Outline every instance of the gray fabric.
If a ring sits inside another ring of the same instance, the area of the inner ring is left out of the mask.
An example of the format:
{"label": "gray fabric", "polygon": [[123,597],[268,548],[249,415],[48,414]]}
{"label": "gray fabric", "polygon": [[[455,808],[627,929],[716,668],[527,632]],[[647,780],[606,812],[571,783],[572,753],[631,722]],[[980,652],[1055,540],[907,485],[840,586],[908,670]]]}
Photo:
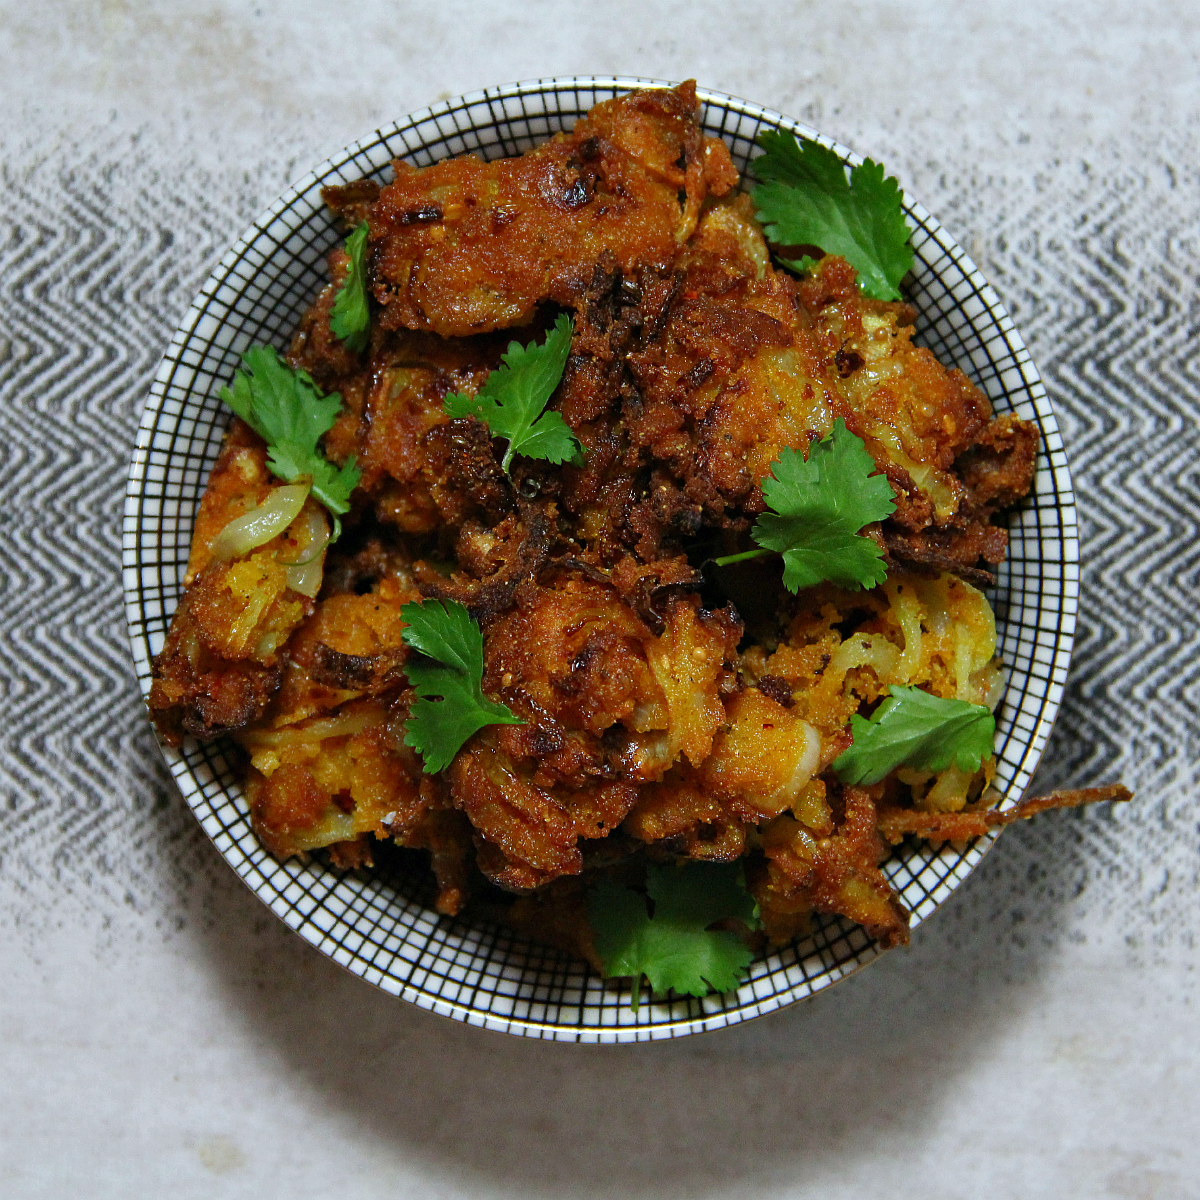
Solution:
{"label": "gray fabric", "polygon": [[[94,887],[149,903],[156,884],[130,860],[128,846],[166,834],[194,840],[162,771],[131,682],[116,569],[128,452],[150,379],[178,317],[225,246],[285,180],[277,165],[171,172],[168,146],[146,135],[97,132],[3,171],[7,198],[0,263],[0,379],[8,428],[0,495],[11,529],[0,550],[6,584],[0,616],[6,635],[0,651],[8,716],[1,769],[12,812],[5,881],[50,876],[71,893]],[[1197,850],[1192,804],[1195,679],[1187,664],[1195,651],[1197,455],[1200,384],[1188,354],[1196,323],[1195,165],[1186,165],[1190,131],[1103,175],[1082,158],[1043,166],[1034,177],[961,172],[935,201],[914,181],[908,187],[956,233],[1003,298],[1032,352],[1060,418],[1079,500],[1084,568],[1080,628],[1067,699],[1042,768],[1039,787],[1123,780],[1142,796],[1128,811],[1071,813],[1006,836],[1034,857],[1044,853],[1102,857],[1131,892],[1125,904],[1130,934],[1141,926],[1157,872],[1185,879]],[[1105,849],[1119,827],[1145,857]],[[949,177],[951,167],[933,162],[920,174]],[[97,857],[78,849],[82,834]]]}
{"label": "gray fabric", "polygon": [[[885,163],[961,242],[1001,294],[1040,368],[1064,432],[1082,520],[1083,594],[1074,670],[1038,786],[1124,781],[1139,793],[1131,806],[1054,814],[1007,833],[974,877],[920,935],[910,965],[878,965],[807,1010],[661,1057],[679,1087],[708,1087],[702,1064],[752,1059],[782,1095],[789,1085],[769,1064],[804,1031],[839,1045],[849,1028],[880,1058],[900,1043],[919,1058],[931,1046],[911,1003],[985,1010],[1013,976],[1041,972],[1070,946],[1092,945],[1077,987],[1127,987],[1140,998],[1125,1054],[1105,1077],[1153,1095],[1162,1112],[1144,1153],[1072,1171],[1018,1156],[1014,1173],[993,1174],[992,1195],[1190,1195],[1196,1078],[1193,954],[1200,910],[1196,767],[1200,371],[1193,352],[1199,323],[1197,18],[1190,8],[1139,9],[1147,34],[1125,28],[1117,5],[1092,4],[1087,32],[1074,6],[1016,12],[1042,39],[970,49],[961,79],[945,63],[974,33],[940,31],[933,1],[913,9],[910,60],[929,54],[938,94],[881,66],[883,110],[873,109],[836,70],[856,40],[867,63],[891,61],[878,26],[903,10],[883,3],[860,6],[856,36],[843,45],[803,15],[759,70],[762,34],[734,30],[724,71],[670,13],[649,20],[643,48],[618,61],[601,15],[584,16],[602,49],[569,57],[559,32],[532,70],[523,23],[497,30],[488,54],[449,45],[457,9],[435,20],[451,81],[466,87],[552,71],[617,69],[700,79],[791,113]],[[500,1074],[477,1103],[504,1106],[508,1083],[536,1091],[569,1066],[410,1014],[387,1015],[364,985],[308,965],[312,952],[274,930],[237,887],[178,799],[157,755],[131,675],[117,573],[127,456],[149,381],[176,321],[223,248],[287,181],[379,117],[380,50],[368,46],[361,81],[340,85],[317,43],[343,48],[346,35],[333,10],[300,20],[286,35],[307,50],[311,82],[245,95],[267,55],[250,10],[224,10],[173,42],[168,7],[133,11],[157,22],[141,49],[118,28],[108,76],[96,73],[96,18],[70,6],[56,6],[39,29],[5,5],[2,72],[15,122],[3,132],[4,209],[0,216],[0,506],[7,534],[0,541],[0,783],[8,824],[0,852],[0,917],[16,958],[5,1011],[85,1013],[87,993],[120,995],[113,962],[173,993],[152,946],[169,944],[204,972],[205,954],[238,962],[269,999],[239,1002],[239,1013],[290,1062],[306,1032],[277,1016],[289,1003],[325,1031],[317,1057],[341,1050],[307,978],[363,1019],[375,1042],[350,1034],[347,1048],[402,1069],[384,1044],[395,1020],[431,1039],[410,1061],[417,1079],[464,1121],[483,1112],[438,1090],[443,1069],[468,1087],[477,1055]],[[632,1101],[631,1118],[598,1120],[601,1135],[638,1142],[637,1112],[682,1162],[674,1185],[657,1188],[654,1157],[635,1149],[616,1164],[587,1152],[553,1169],[465,1148],[446,1130],[425,1141],[381,1127],[409,1156],[399,1195],[436,1185],[444,1194],[738,1194],[747,1177],[765,1194],[801,1195],[819,1174],[827,1197],[869,1186],[858,1152],[889,1168],[901,1195],[914,1194],[935,1133],[906,1126],[907,1143],[841,1152],[768,1116],[753,1128],[701,1102],[695,1138]],[[36,1132],[10,1152],[7,1195],[55,1195],[82,1176],[69,1162],[38,1159],[54,1134],[38,1114],[50,1091],[25,1078],[18,1117]],[[245,1148],[181,1131],[191,1150],[180,1195],[237,1195],[252,1182]],[[536,1159],[563,1137],[585,1137],[587,1096],[566,1086],[568,1115],[517,1102]],[[862,1125],[838,1105],[885,1117],[884,1093],[844,1079],[811,1110],[815,1129]],[[42,1051],[22,1032],[11,1063],[58,1079],[78,1017],[64,1018]],[[289,1088],[353,1091],[343,1076],[299,1075],[256,1059],[248,1086],[265,1107],[285,1076]],[[979,1160],[951,1145],[924,1179],[925,1196],[968,1194]],[[90,1176],[90,1195],[148,1194],[169,1171],[162,1147],[133,1148],[144,1156],[109,1191]],[[626,1052],[582,1070],[622,1095],[655,1085],[649,1064]],[[1192,1051],[1159,1086],[1144,1073],[1163,1027],[1193,1031]],[[1017,1078],[943,1084],[942,1102],[1016,1103]],[[442,91],[422,58],[412,83],[386,94],[413,109]],[[207,37],[248,39],[245,61],[194,57]],[[952,1020],[950,1073],[969,1072],[974,1034]],[[1083,1145],[1124,1146],[1099,1100]],[[1069,1037],[1071,978],[1063,975],[1049,1010]],[[336,1133],[310,1161],[330,1173],[349,1141]],[[900,1013],[891,1037],[870,1030],[875,1001]],[[188,951],[185,930],[218,921],[203,953]],[[202,1133],[217,1084],[186,1109]],[[388,1158],[358,1194],[384,1194]],[[1008,6],[995,5],[984,31],[1008,30]],[[881,1067],[890,1088],[931,1082]],[[392,1112],[398,1125],[420,1121],[407,1100]],[[725,30],[714,4],[691,18]],[[820,1159],[806,1181],[795,1155]],[[1083,84],[1101,96],[1088,116]],[[1054,1108],[1063,1138],[1072,1117]]]}

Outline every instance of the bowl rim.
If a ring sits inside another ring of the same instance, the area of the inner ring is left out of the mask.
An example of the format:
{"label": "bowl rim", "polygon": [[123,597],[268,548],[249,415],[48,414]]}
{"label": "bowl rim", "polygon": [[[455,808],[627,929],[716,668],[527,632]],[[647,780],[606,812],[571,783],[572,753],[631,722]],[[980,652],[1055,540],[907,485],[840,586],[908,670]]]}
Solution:
{"label": "bowl rim", "polygon": [[[684,1036],[737,1024],[808,998],[874,961],[882,951],[856,926],[843,927],[833,940],[845,942],[848,952],[811,981],[774,991],[763,990],[755,971],[737,992],[737,1005],[675,1000],[643,1004],[641,1011],[670,1010],[664,1019],[604,1024],[567,1024],[538,1017],[536,1003],[504,1013],[477,1007],[478,981],[469,1001],[428,989],[413,971],[403,981],[355,956],[336,935],[337,922],[320,919],[336,888],[303,887],[304,900],[276,901],[295,892],[297,878],[264,854],[248,852],[229,825],[231,766],[221,753],[203,755],[204,770],[186,748],[175,750],[158,744],[186,802],[223,858],[255,894],[304,939],[356,975],[431,1012],[496,1031],[575,1042],[621,1043]],[[582,75],[541,78],[476,90],[417,110],[345,147],[302,175],[256,217],[215,265],[175,330],[144,406],[129,470],[122,538],[123,589],[131,650],[143,697],[148,693],[154,628],[169,619],[170,588],[148,582],[143,522],[155,512],[143,503],[160,465],[159,419],[164,415],[182,425],[191,420],[171,396],[182,374],[204,374],[191,341],[205,337],[211,347],[217,334],[209,309],[219,304],[230,273],[264,237],[278,239],[290,214],[309,207],[321,184],[362,177],[366,155],[410,132],[452,120],[465,111],[488,110],[497,129],[512,123],[506,106],[516,103],[526,116],[526,100],[583,92],[597,100],[639,88],[671,88],[675,82],[633,76]],[[1039,480],[1047,464],[1053,473],[1060,592],[1057,625],[1044,669],[1042,698],[1008,732],[1024,749],[1010,779],[1004,807],[1017,803],[1041,757],[1060,702],[1071,653],[1078,602],[1078,539],[1074,495],[1055,417],[1035,366],[998,295],[965,253],[925,208],[905,193],[906,213],[968,279],[971,294],[994,321],[1045,436],[1039,455]],[[729,116],[817,139],[853,165],[864,160],[847,147],[782,113],[719,91],[696,88],[702,112],[722,111],[721,136]],[[911,926],[915,930],[964,881],[998,837],[994,831],[959,852],[937,881],[936,899],[913,908]],[[417,906],[402,903],[399,914],[426,935],[446,919],[416,912]],[[569,129],[576,113],[543,112],[548,124]],[[493,986],[505,983],[503,966],[487,953]],[[202,493],[209,463],[195,467],[196,496]],[[1031,666],[1044,647],[1039,623],[1031,650]],[[200,393],[217,409],[215,377]],[[493,942],[516,944],[520,939],[493,933]],[[830,941],[807,954],[828,958]],[[930,862],[949,858],[944,847]]]}

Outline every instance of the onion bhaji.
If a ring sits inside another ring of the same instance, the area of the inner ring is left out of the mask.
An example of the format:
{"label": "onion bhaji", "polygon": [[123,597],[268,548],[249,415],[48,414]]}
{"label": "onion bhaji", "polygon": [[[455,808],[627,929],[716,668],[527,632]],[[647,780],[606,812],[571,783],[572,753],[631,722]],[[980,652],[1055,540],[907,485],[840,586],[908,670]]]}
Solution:
{"label": "onion bhaji", "polygon": [[[614,98],[528,154],[489,163],[469,155],[420,169],[397,160],[391,182],[326,189],[327,203],[351,225],[367,221],[369,286],[376,308],[368,346],[354,354],[330,330],[331,307],[349,266],[344,250],[329,255],[330,282],[298,326],[288,360],[345,403],[323,446],[335,464],[355,456],[362,473],[342,537],[325,552],[322,589],[312,598],[288,589],[286,533],[232,562],[212,556],[214,538],[272,489],[262,439],[234,419],[200,507],[184,594],[156,666],[149,707],[164,739],[231,735],[244,748],[251,819],[265,846],[279,857],[329,846],[336,865],[366,866],[377,838],[430,852],[441,912],[453,914],[488,882],[518,896],[506,919],[592,958],[579,880],[637,857],[743,861],[770,942],[787,941],[817,912],[848,915],[886,946],[906,941],[909,919],[879,865],[904,836],[962,841],[1028,812],[989,810],[990,760],[977,773],[897,771],[874,787],[844,786],[828,768],[850,742],[848,723],[898,684],[993,707],[1001,691],[992,612],[979,588],[1006,554],[1006,530],[993,519],[1031,488],[1038,429],[1013,415],[994,416],[984,393],[913,340],[913,309],[864,297],[848,262],[825,256],[805,278],[778,271],[723,143],[701,133],[693,84]],[[697,569],[716,547],[735,548],[764,506],[761,483],[783,448],[805,448],[841,418],[863,441],[895,492],[895,514],[868,531],[887,552],[888,582],[864,594],[824,585],[790,596],[761,562],[729,569],[716,584]],[[424,597],[461,600],[485,632],[484,690],[525,722],[487,727],[468,740],[445,773],[429,777],[402,738],[410,704],[401,605]],[[444,413],[448,393],[478,391],[517,326],[528,341],[565,310],[574,320],[570,358],[553,403],[586,450],[582,467],[518,459],[506,475],[485,425]],[[1067,792],[1050,804],[1094,798]]]}

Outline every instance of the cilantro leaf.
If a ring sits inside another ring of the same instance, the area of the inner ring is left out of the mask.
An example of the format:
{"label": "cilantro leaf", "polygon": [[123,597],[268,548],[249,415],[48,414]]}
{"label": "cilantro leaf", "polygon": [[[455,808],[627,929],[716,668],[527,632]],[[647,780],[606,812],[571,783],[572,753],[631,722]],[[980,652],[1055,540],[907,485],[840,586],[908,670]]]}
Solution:
{"label": "cilantro leaf", "polygon": [[490,724],[524,724],[507,707],[486,697],[482,692],[483,638],[481,629],[460,602],[431,600],[407,603],[401,607],[401,617],[407,624],[401,634],[403,642],[433,662],[410,658],[405,665],[406,676],[420,698],[413,702],[403,741],[423,756],[425,772],[432,774],[447,768],[462,745],[478,730]]}
{"label": "cilantro leaf", "polygon": [[993,752],[996,722],[989,708],[953,699],[940,698],[917,688],[892,685],[889,698],[882,702],[868,721],[857,715],[850,717],[854,743],[834,761],[833,766],[842,782],[871,786],[901,765],[934,772],[944,770],[953,761],[963,771],[974,773]]}
{"label": "cilantro leaf", "polygon": [[218,396],[268,443],[268,465],[274,474],[290,483],[307,476],[312,480],[312,494],[335,516],[334,540],[341,529],[335,517],[348,511],[350,496],[361,475],[352,458],[340,469],[326,459],[318,444],[321,437],[331,428],[343,405],[340,393],[322,394],[306,371],[291,369],[274,348],[259,345],[246,351],[242,359],[244,370],[235,371],[232,387],[222,387]]}
{"label": "cilantro leaf", "polygon": [[363,220],[346,240],[345,249],[350,259],[348,274],[334,301],[330,314],[330,326],[333,333],[352,351],[357,353],[364,349],[368,342],[370,319],[365,262],[365,250],[370,226]]}
{"label": "cilantro leaf", "polygon": [[710,931],[707,926],[726,918],[740,919],[753,929],[758,925],[757,906],[745,887],[741,864],[693,863],[648,867],[646,888],[655,908],[651,917],[642,895],[605,879],[589,891],[587,907],[596,949],[603,963],[605,977],[631,976],[634,981],[632,1008],[638,1009],[641,976],[648,977],[653,991],[706,996],[710,991],[725,992],[737,988],[753,955],[742,939],[725,930]]}
{"label": "cilantro leaf", "polygon": [[875,540],[859,533],[864,526],[889,516],[895,510],[892,488],[884,475],[873,473],[878,469],[862,440],[848,430],[840,417],[826,437],[810,446],[807,460],[788,447],[772,465],[773,474],[762,481],[764,501],[774,510],[758,515],[751,537],[764,549],[714,559],[716,566],[763,555],[764,551],[778,551],[784,556],[784,584],[792,593],[828,580],[844,588],[874,587],[887,577],[882,552]]}
{"label": "cilantro leaf", "polygon": [[[847,182],[844,165],[836,153],[814,141],[780,131],[764,131],[757,140],[765,153],[751,163],[753,171],[762,182],[751,192],[768,241],[782,246],[817,246],[826,253],[842,255],[859,273],[859,288],[868,296],[882,300],[900,300],[898,283],[912,267],[914,257],[902,206],[903,194],[895,178],[885,177],[883,166],[868,159],[853,169]],[[797,271],[809,270],[812,259],[780,260]]]}
{"label": "cilantro leaf", "polygon": [[444,410],[452,417],[475,416],[487,425],[493,436],[504,438],[509,442],[501,465],[506,472],[514,455],[519,454],[559,464],[567,461],[579,464],[583,461],[582,446],[559,412],[544,412],[545,406],[561,379],[570,350],[572,327],[569,316],[561,313],[542,346],[532,343],[524,348],[514,340],[503,357],[503,365],[491,373],[475,398],[454,392],[445,397]]}
{"label": "cilantro leaf", "polygon": [[760,514],[751,535],[760,546],[784,554],[784,585],[793,592],[826,580],[851,589],[876,586],[886,578],[881,549],[874,540],[859,533],[863,526],[888,517],[895,509],[892,488],[859,438],[848,430],[839,417],[829,435],[810,446],[807,461],[792,449],[785,449],[762,484],[764,499],[774,511]]}

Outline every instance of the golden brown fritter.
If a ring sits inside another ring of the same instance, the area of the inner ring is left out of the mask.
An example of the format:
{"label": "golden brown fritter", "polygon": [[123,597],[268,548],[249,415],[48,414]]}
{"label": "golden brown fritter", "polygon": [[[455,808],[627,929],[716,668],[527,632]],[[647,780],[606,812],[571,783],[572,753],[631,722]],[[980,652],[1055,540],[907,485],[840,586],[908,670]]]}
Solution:
{"label": "golden brown fritter", "polygon": [[511,888],[531,888],[582,869],[581,839],[607,837],[626,817],[638,797],[638,785],[661,777],[676,763],[702,764],[726,718],[722,695],[737,687],[733,661],[742,626],[730,612],[703,612],[695,595],[671,599],[658,633],[623,598],[615,585],[572,572],[545,584],[527,583],[517,589],[513,609],[487,627],[484,690],[504,701],[526,724],[487,729],[460,753],[450,773],[452,802],[469,816],[482,840],[480,867],[491,880]]}
{"label": "golden brown fritter", "polygon": [[151,716],[169,744],[178,745],[183,736],[212,737],[244,726],[262,717],[282,677],[282,650],[291,634],[312,607],[311,600],[290,589],[285,560],[296,555],[298,544],[291,531],[281,534],[247,556],[222,562],[213,558],[212,544],[228,523],[252,511],[266,499],[275,484],[267,468],[265,445],[241,420],[235,420],[212,473],[197,516],[183,595],[160,654],[155,657],[149,703]]}
{"label": "golden brown fritter", "polygon": [[393,831],[401,834],[421,819],[427,806],[420,793],[421,769],[418,757],[395,736],[395,717],[387,704],[377,698],[351,700],[331,715],[319,715],[278,728],[258,727],[239,732],[238,741],[251,755],[247,790],[255,830],[268,848],[280,857],[358,838],[364,832],[386,837]]}
{"label": "golden brown fritter", "polygon": [[392,182],[381,189],[376,200],[353,211],[369,220],[375,296],[383,329],[427,330],[452,338],[527,323],[544,300],[567,305],[589,279],[602,252],[611,252],[622,266],[652,263],[668,269],[679,245],[690,237],[706,194],[722,195],[738,182],[725,146],[699,132],[694,83],[676,89],[633,93],[598,105],[573,128],[518,158],[486,162],[469,155],[419,170],[397,160]]}
{"label": "golden brown fritter", "polygon": [[[250,757],[246,783],[255,831],[278,856],[331,846],[335,866],[369,866],[374,838],[430,852],[441,913],[455,914],[484,880],[521,895],[508,920],[596,961],[579,882],[603,870],[633,877],[643,859],[743,860],[771,941],[787,940],[815,913],[845,913],[887,946],[907,940],[907,918],[879,867],[888,846],[909,834],[938,840],[976,836],[1006,819],[983,809],[992,770],[899,771],[874,788],[843,787],[829,768],[850,743],[849,722],[900,684],[983,705],[999,697],[993,616],[976,583],[1005,555],[1006,531],[992,519],[1029,491],[1038,444],[1036,427],[1013,416],[993,417],[988,400],[967,378],[915,344],[911,308],[864,298],[846,261],[827,256],[801,279],[777,269],[723,144],[701,134],[693,85],[620,96],[522,157],[489,163],[467,156],[420,170],[398,161],[392,182],[328,189],[326,199],[351,225],[367,221],[373,322],[366,348],[351,353],[330,329],[332,306],[349,268],[344,250],[329,254],[330,282],[300,322],[288,359],[344,403],[323,450],[338,465],[354,458],[362,473],[341,540],[325,552],[323,584],[314,601],[288,587],[293,531],[243,556],[217,562],[211,547],[225,525],[262,503],[274,487],[261,439],[235,420],[200,507],[184,596],[154,670],[151,713],[167,740],[232,732]],[[869,532],[888,552],[888,581],[867,593],[822,586],[788,596],[774,564],[745,564],[714,582],[699,570],[715,544],[742,549],[763,502],[762,483],[784,447],[804,451],[840,419],[860,437],[895,491],[896,514]],[[486,727],[466,742],[446,772],[430,777],[403,737],[411,703],[402,606],[420,598],[462,602],[484,632],[483,690],[525,723]],[[445,414],[446,395],[478,393],[512,338],[540,342],[560,311],[572,315],[572,352],[549,408],[559,410],[586,450],[582,466],[516,459],[509,474],[485,424]]]}
{"label": "golden brown fritter", "polygon": [[405,625],[399,612],[404,604],[421,598],[415,586],[400,578],[384,577],[368,593],[340,592],[320,599],[312,615],[301,624],[289,643],[287,664],[282,683],[269,712],[270,725],[278,728],[339,707],[362,696],[389,696],[407,685],[403,669],[409,651],[400,638]]}
{"label": "golden brown fritter", "polygon": [[[1031,485],[1037,428],[1010,416],[991,423],[990,402],[960,371],[945,369],[927,350],[912,343],[914,312],[906,305],[870,300],[857,291],[855,271],[841,258],[827,257],[800,282],[772,266],[748,196],[706,204],[695,234],[680,252],[670,273],[651,266],[625,271],[610,258],[601,261],[576,311],[573,357],[560,394],[561,410],[589,452],[584,470],[567,472],[561,502],[608,560],[630,549],[647,559],[664,540],[693,538],[705,526],[744,531],[763,506],[761,482],[784,447],[803,450],[841,418],[861,438],[893,486],[897,508],[882,534],[893,558],[953,569],[981,580],[978,563],[1002,560],[1007,534],[990,522],[995,511]],[[968,485],[955,466],[960,457],[972,476]]]}
{"label": "golden brown fritter", "polygon": [[908,942],[908,916],[879,867],[887,852],[878,830],[874,790],[833,785],[830,796],[833,830],[821,836],[787,814],[774,819],[762,832],[764,863],[750,872],[749,885],[759,905],[765,930],[771,942],[782,943],[805,929],[811,912],[842,914],[862,925],[884,948]]}

